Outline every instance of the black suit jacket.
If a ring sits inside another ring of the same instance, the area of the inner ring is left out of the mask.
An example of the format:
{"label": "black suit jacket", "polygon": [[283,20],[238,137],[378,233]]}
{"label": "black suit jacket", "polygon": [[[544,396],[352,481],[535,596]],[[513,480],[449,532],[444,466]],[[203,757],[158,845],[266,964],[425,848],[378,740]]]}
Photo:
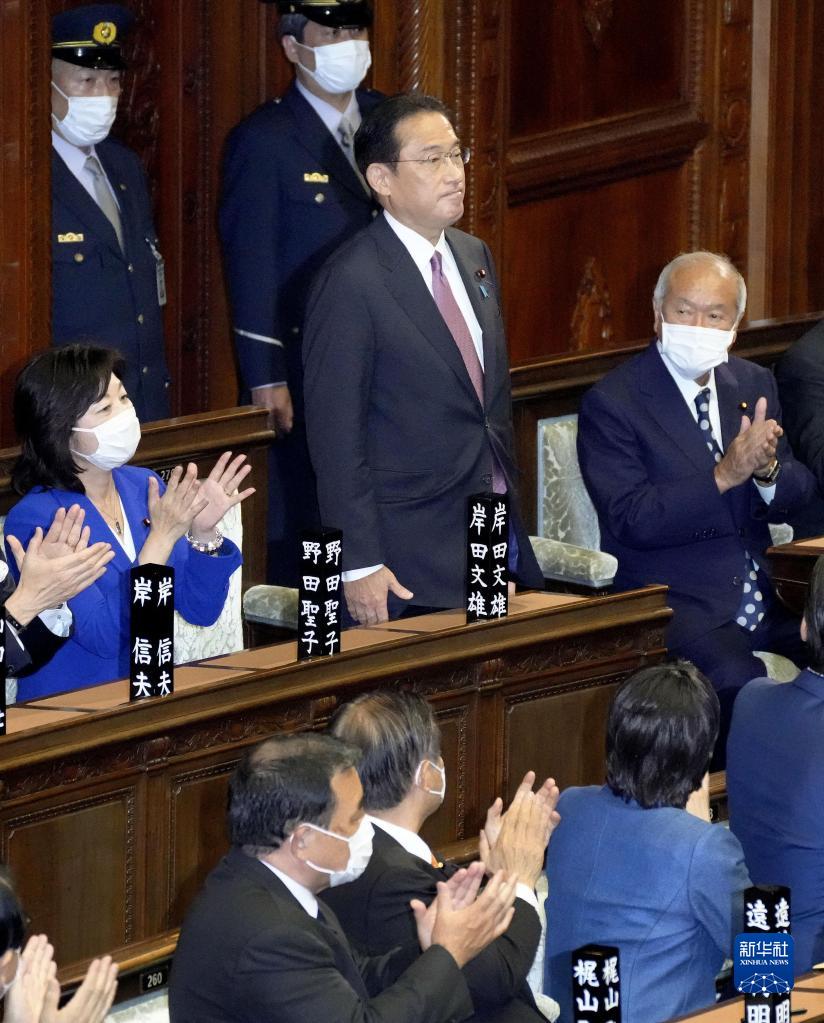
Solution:
{"label": "black suit jacket", "polygon": [[[436,868],[408,852],[393,838],[376,825],[373,843],[373,853],[366,871],[358,881],[325,891],[321,900],[335,911],[353,945],[370,954],[380,954],[398,945],[409,946],[417,942],[414,920],[409,904],[411,899],[419,899],[428,905],[437,894],[437,881],[447,881],[456,868],[448,866]],[[467,964],[463,970],[475,1008],[472,1020],[500,1023],[536,1023],[544,1018],[537,1009],[526,978],[535,956],[542,928],[537,914],[524,900],[516,899],[514,917],[506,933]]]}
{"label": "black suit jacket", "polygon": [[507,480],[519,552],[517,576],[524,585],[539,587],[544,583],[518,512],[508,360],[497,280],[491,255],[483,241],[451,228],[445,233],[483,331],[484,369],[484,404],[480,404],[454,340],[408,250],[382,215],[332,256],[320,273],[310,296],[304,344],[305,395],[307,428],[323,523],[343,530],[344,570],[385,563],[414,595],[414,604],[454,608],[464,603],[467,497],[491,489],[494,454]]}
{"label": "black suit jacket", "polygon": [[[6,667],[7,675],[18,677],[29,674],[43,666],[66,641],[67,637],[60,637],[51,632],[39,617],[35,617],[26,627],[18,631],[6,620],[4,625],[5,633],[0,639],[0,645],[5,645]],[[0,614],[2,614],[6,600],[14,591],[14,581],[6,563],[2,551],[0,551]]]}
{"label": "black suit jacket", "polygon": [[184,922],[173,966],[170,985],[170,1016],[172,1023],[445,1023],[463,1020],[471,1014],[471,1003],[463,977],[452,956],[436,945],[421,955],[419,950],[397,949],[381,957],[364,957],[351,949],[332,911],[323,908],[325,921],[312,919],[276,875],[263,864],[235,848],[213,870]]}

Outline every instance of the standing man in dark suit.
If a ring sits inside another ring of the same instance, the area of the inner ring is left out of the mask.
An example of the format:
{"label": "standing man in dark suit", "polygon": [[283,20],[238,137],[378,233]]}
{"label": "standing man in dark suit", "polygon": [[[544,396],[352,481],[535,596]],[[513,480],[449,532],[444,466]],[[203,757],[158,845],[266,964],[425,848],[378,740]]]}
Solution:
{"label": "standing man in dark suit", "polygon": [[776,367],[779,394],[784,414],[783,424],[789,441],[798,459],[812,471],[818,485],[818,491],[813,499],[797,510],[789,520],[796,539],[824,535],[824,425],[824,321],[820,321],[790,346]]}
{"label": "standing man in dark suit", "polygon": [[144,171],[136,154],[108,136],[116,114],[124,66],[120,42],[134,21],[133,14],[118,4],[92,4],[61,12],[52,19],[52,325],[54,345],[86,341],[119,350],[127,362],[124,383],[142,422],[166,418],[170,414],[161,307],[166,303],[165,268],[159,249]]}
{"label": "standing man in dark suit", "polygon": [[343,529],[345,595],[352,618],[367,625],[399,615],[409,600],[418,608],[458,607],[464,600],[467,497],[481,491],[510,492],[511,524],[508,550],[511,577],[530,587],[544,584],[518,511],[508,361],[496,273],[489,250],[481,240],[449,227],[463,215],[467,150],[462,149],[445,106],[437,99],[410,93],[386,100],[366,116],[354,143],[359,166],[385,212],[337,252],[322,269],[310,296],[304,351],[307,428],[324,524]]}
{"label": "standing man in dark suit", "polygon": [[230,299],[234,338],[245,399],[268,409],[279,436],[270,458],[269,538],[269,578],[273,582],[296,586],[299,531],[318,524],[316,486],[307,450],[303,409],[301,345],[308,288],[317,270],[339,244],[370,222],[377,207],[355,166],[352,140],[363,116],[381,97],[359,87],[371,63],[368,35],[373,16],[369,0],[278,0],[278,30],[284,54],[295,69],[295,80],[282,98],[261,105],[230,134],[226,149],[219,223]]}
{"label": "standing man in dark suit", "polygon": [[182,927],[171,976],[170,1009],[172,1023],[444,1023],[466,1019],[472,1008],[461,968],[509,926],[516,883],[500,871],[477,899],[477,870],[464,871],[458,881],[440,886],[436,900],[428,909],[418,900],[407,909],[416,922],[419,948],[396,949],[381,957],[363,956],[351,948],[332,910],[318,905],[318,892],[359,876],[371,856],[372,828],[362,809],[362,790],[355,767],[358,751],[330,737],[310,733],[276,736],[248,752],[231,780],[228,819],[233,849],[211,874]]}
{"label": "standing man in dark suit", "polygon": [[584,480],[598,512],[603,548],[618,558],[617,589],[628,589],[649,584],[667,584],[674,615],[666,635],[670,653],[693,662],[713,681],[721,703],[722,723],[715,764],[721,766],[732,703],[741,686],[764,671],[753,650],[784,653],[798,663],[805,658],[796,620],[775,597],[764,552],[771,542],[767,523],[781,523],[813,493],[814,481],[808,470],[794,459],[780,424],[781,414],[774,377],[768,370],[728,354],[746,305],[745,281],[726,257],[700,251],[677,256],[661,273],[653,297],[656,337],[646,350],[611,372],[584,396],[579,419],[578,450]]}
{"label": "standing man in dark suit", "polygon": [[[439,862],[419,833],[428,818],[441,807],[446,788],[439,729],[431,707],[422,697],[406,692],[374,692],[346,704],[333,722],[333,735],[361,750],[358,772],[363,787],[365,808],[374,827],[373,854],[361,878],[323,892],[322,901],[333,908],[352,944],[372,954],[382,954],[399,945],[416,944],[416,931],[407,907],[412,898],[428,903],[436,896],[438,882],[448,881],[455,868]],[[535,887],[542,870],[549,833],[559,819],[554,809],[560,793],[550,778],[537,794],[532,792],[533,773],[528,774],[509,809],[502,817],[500,799],[491,807],[481,839],[481,857],[491,871],[503,862],[519,881],[513,919],[506,932],[463,968],[475,1011],[471,1019],[497,1023],[537,1022],[543,1019],[526,980],[542,936]]]}
{"label": "standing man in dark suit", "polygon": [[791,920],[795,949],[794,966],[796,974],[807,972],[824,957],[824,743],[824,559],[819,558],[811,577],[801,632],[811,650],[811,664],[792,683],[782,684],[758,677],[743,688],[735,704],[727,751],[727,787],[729,798],[730,828],[741,843],[750,874],[755,884],[781,884],[791,888]]}

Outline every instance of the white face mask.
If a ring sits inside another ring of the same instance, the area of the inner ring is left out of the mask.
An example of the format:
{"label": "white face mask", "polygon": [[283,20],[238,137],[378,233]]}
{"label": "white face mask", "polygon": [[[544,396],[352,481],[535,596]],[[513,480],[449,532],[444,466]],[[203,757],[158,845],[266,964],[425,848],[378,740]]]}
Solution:
{"label": "white face mask", "polygon": [[326,92],[332,94],[344,94],[355,90],[362,82],[371,64],[371,55],[369,42],[365,40],[347,40],[341,42],[313,48],[296,43],[300,47],[313,50],[315,60],[315,70],[313,71],[301,64],[304,71]]}
{"label": "white face mask", "polygon": [[[415,782],[427,792],[437,796],[443,801],[446,789],[446,781],[445,768],[440,766],[434,762],[429,760],[423,760],[416,771]],[[441,785],[437,790],[428,788],[422,784],[422,771],[426,764],[428,765],[441,775]]]}
{"label": "white face mask", "polygon": [[94,434],[98,442],[98,449],[90,454],[85,454],[70,447],[71,453],[80,457],[102,470],[110,470],[122,466],[132,458],[138,446],[141,436],[140,424],[133,406],[129,406],[120,413],[94,428],[84,428],[74,427],[73,432]]}
{"label": "white face mask", "polygon": [[87,146],[94,145],[104,140],[109,134],[117,112],[118,98],[113,96],[68,96],[52,81],[53,88],[68,102],[68,110],[63,120],[58,120],[53,113],[52,116],[62,135],[71,143],[77,146]]}
{"label": "white face mask", "polygon": [[728,349],[732,345],[735,335],[735,329],[723,330],[668,323],[661,319],[661,341],[662,351],[679,373],[687,379],[694,380],[703,376],[717,366],[728,361]]}
{"label": "white face mask", "polygon": [[330,887],[334,887],[357,880],[364,873],[372,854],[374,828],[370,821],[364,816],[354,834],[348,838],[313,824],[305,822],[304,826],[348,844],[349,850],[348,863],[342,871],[335,871],[308,860],[304,861],[315,870],[328,875],[330,879]]}

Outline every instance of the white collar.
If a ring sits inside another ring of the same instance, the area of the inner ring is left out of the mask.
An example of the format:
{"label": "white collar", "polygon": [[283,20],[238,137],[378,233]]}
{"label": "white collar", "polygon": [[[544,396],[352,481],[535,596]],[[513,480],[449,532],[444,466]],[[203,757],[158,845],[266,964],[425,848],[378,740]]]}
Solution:
{"label": "white collar", "polygon": [[430,241],[413,229],[401,223],[384,208],[383,214],[387,222],[409,253],[421,273],[431,277],[431,260],[434,253],[439,252],[444,260],[452,261],[453,257],[446,240],[443,230],[434,248]]}
{"label": "white collar", "polygon": [[52,145],[72,173],[76,176],[84,170],[85,162],[90,155],[97,155],[94,146],[84,147],[79,147],[69,142],[52,129]]}
{"label": "white collar", "polygon": [[278,877],[310,916],[316,919],[318,915],[318,901],[314,894],[307,888],[288,875],[264,859],[258,860]]}
{"label": "white collar", "polygon": [[665,367],[671,376],[687,404],[692,407],[698,394],[706,388],[710,389],[712,399],[717,398],[717,393],[714,368],[709,371],[709,376],[706,384],[701,385],[694,380],[684,377],[676,368],[662,349],[661,341],[657,340],[656,346]]}
{"label": "white collar", "polygon": [[403,847],[409,853],[421,859],[431,865],[433,857],[430,847],[417,833],[401,826],[367,814],[368,818],[373,825],[380,828]]}
{"label": "white collar", "polygon": [[346,109],[342,112],[323,99],[310,92],[296,77],[295,84],[302,97],[307,101],[323,122],[331,134],[337,139],[339,126],[344,118],[348,119],[355,131],[359,127],[362,119],[355,92],[353,91]]}

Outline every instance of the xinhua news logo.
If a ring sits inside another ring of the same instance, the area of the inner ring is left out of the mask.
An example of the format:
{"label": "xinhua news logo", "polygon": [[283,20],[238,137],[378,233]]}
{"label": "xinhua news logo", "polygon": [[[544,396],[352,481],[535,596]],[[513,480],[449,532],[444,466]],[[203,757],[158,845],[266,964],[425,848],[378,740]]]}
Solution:
{"label": "xinhua news logo", "polygon": [[737,935],[733,945],[734,985],[737,991],[747,994],[784,994],[792,989],[794,981],[794,940],[789,934],[777,932],[760,934],[742,933]]}

